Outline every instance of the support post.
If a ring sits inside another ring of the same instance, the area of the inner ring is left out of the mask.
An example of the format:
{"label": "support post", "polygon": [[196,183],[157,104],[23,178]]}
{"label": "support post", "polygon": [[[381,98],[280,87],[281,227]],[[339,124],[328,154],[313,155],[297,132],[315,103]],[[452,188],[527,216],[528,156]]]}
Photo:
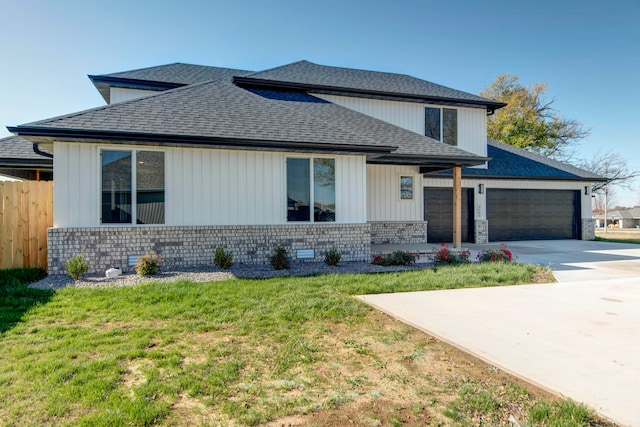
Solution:
{"label": "support post", "polygon": [[461,170],[461,166],[456,165],[453,169],[453,243],[456,248],[461,248],[462,244],[461,239],[462,215],[461,199],[462,199]]}

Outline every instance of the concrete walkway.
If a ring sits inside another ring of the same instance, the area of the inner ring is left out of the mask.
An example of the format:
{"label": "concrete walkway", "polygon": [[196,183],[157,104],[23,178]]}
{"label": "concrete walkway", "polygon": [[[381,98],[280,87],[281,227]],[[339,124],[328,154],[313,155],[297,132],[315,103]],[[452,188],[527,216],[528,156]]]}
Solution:
{"label": "concrete walkway", "polygon": [[[586,404],[620,425],[640,427],[640,290],[640,246],[614,243],[573,241],[533,241],[508,244],[520,261],[549,265],[560,283],[552,284],[372,295],[359,298],[379,309],[486,361],[548,390]],[[482,246],[468,245],[472,251],[482,250]]]}

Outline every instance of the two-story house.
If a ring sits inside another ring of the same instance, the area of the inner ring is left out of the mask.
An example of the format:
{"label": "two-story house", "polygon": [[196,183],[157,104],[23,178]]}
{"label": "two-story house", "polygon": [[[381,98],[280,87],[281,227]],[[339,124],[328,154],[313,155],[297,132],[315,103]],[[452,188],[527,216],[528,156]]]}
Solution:
{"label": "two-story house", "polygon": [[220,245],[232,251],[237,262],[266,262],[276,246],[284,245],[295,258],[298,253],[320,260],[329,248],[337,247],[345,260],[370,261],[372,243],[478,242],[530,239],[593,239],[590,186],[598,176],[486,138],[486,118],[504,104],[406,75],[326,66],[302,61],[259,72],[182,64],[173,64],[111,74],[89,76],[108,105],[8,129],[54,155],[54,227],[49,230],[49,272],[62,272],[65,259],[85,251],[97,272],[152,250],[162,256],[166,264],[187,265],[211,264],[213,250]]}

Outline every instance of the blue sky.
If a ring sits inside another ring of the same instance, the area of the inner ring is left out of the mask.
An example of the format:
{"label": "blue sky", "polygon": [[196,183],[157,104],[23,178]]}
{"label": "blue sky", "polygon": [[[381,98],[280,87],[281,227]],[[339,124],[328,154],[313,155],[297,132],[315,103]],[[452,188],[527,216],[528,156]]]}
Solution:
{"label": "blue sky", "polygon": [[[2,55],[0,86],[0,136],[10,135],[4,128],[104,104],[86,76],[175,62],[182,62],[254,70],[264,69],[303,59],[327,65],[405,73],[475,94],[502,73],[518,74],[524,84],[547,82],[549,98],[556,97],[555,106],[564,116],[578,120],[593,131],[580,145],[579,152],[587,157],[600,147],[625,154],[633,166],[640,168],[640,151],[637,130],[640,113],[640,0],[593,1],[589,0],[538,0],[534,2],[494,1],[369,0],[279,1],[148,1],[144,0],[76,1],[0,0],[0,51]],[[640,204],[640,183],[631,191],[618,189],[617,202],[627,205]]]}

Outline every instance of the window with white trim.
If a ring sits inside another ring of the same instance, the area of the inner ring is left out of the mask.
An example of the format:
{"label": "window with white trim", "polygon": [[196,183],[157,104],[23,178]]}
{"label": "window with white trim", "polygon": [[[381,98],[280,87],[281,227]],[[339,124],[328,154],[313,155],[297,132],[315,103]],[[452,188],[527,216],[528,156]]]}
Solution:
{"label": "window with white trim", "polygon": [[136,150],[116,150],[104,149],[100,151],[101,163],[101,224],[132,224],[135,218],[135,224],[165,224],[165,170],[164,152],[160,151]]}
{"label": "window with white trim", "polygon": [[336,211],[335,196],[335,159],[327,158],[286,158],[287,187],[287,222],[335,222]]}
{"label": "window with white trim", "polygon": [[450,145],[457,145],[457,110],[455,109],[431,107],[425,107],[425,135],[431,138],[441,141]]}

